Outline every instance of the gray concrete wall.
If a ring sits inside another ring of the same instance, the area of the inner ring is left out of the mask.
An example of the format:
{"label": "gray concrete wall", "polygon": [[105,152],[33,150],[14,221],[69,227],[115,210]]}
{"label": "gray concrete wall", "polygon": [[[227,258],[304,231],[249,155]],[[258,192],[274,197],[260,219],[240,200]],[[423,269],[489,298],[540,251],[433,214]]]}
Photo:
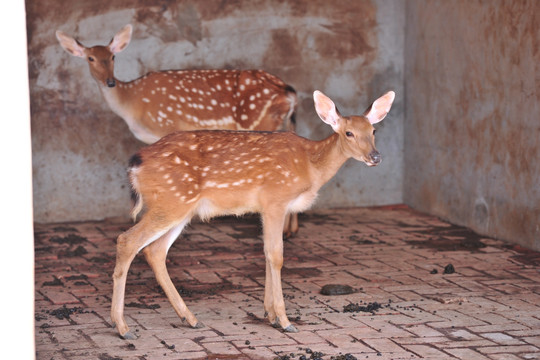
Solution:
{"label": "gray concrete wall", "polygon": [[378,205],[402,202],[403,146],[403,88],[405,5],[399,0],[353,1],[302,0],[172,1],[94,1],[26,0],[27,11],[32,119],[34,210],[35,220],[39,222],[98,219],[113,216],[127,216],[131,205],[125,171],[128,159],[143,144],[135,140],[124,123],[104,103],[84,60],[72,57],[61,49],[53,33],[58,29],[77,37],[87,46],[108,43],[113,34],[128,22],[134,26],[133,42],[116,59],[117,77],[122,80],[131,80],[153,70],[187,68],[260,68],[275,74],[294,87],[299,94],[298,129],[300,134],[313,139],[320,139],[331,133],[331,129],[322,123],[315,114],[311,97],[313,90],[320,89],[332,97],[344,114],[363,112],[370,102],[389,89],[396,90],[397,97],[393,110],[379,128],[377,146],[383,157],[383,163],[374,169],[349,161],[335,179],[322,190],[317,207]]}
{"label": "gray concrete wall", "polygon": [[414,0],[407,3],[405,60],[406,102],[404,200],[408,204],[420,210],[438,215],[455,223],[467,226],[480,233],[504,239],[540,250],[540,10],[539,1],[436,1]]}

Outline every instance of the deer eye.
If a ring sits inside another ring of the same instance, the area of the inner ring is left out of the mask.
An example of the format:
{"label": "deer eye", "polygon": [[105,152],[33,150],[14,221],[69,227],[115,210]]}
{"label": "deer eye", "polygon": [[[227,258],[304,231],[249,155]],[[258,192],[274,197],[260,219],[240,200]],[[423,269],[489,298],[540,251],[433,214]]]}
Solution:
{"label": "deer eye", "polygon": [[346,131],[345,135],[348,137],[354,137],[354,134],[352,132],[348,131]]}
{"label": "deer eye", "polygon": [[116,60],[115,59],[115,55],[112,56],[112,61]]}
{"label": "deer eye", "polygon": [[94,58],[91,56],[89,56],[88,59],[91,63],[92,62],[94,61]]}

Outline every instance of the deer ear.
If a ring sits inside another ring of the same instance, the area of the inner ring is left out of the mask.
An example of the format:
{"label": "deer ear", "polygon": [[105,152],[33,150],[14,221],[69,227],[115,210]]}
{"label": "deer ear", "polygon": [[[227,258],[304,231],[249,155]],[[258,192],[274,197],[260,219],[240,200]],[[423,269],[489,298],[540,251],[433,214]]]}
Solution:
{"label": "deer ear", "polygon": [[341,117],[333,101],[328,97],[321,92],[317,90],[313,93],[315,108],[318,115],[323,121],[331,126],[336,131],[337,131]]}
{"label": "deer ear", "polygon": [[369,120],[371,124],[377,123],[383,120],[390,110],[396,94],[392,91],[390,91],[385,94],[373,102],[373,104],[365,111],[363,115]]}
{"label": "deer ear", "polygon": [[123,28],[115,35],[111,41],[108,46],[109,50],[114,54],[118,53],[125,49],[128,45],[131,39],[132,33],[132,26],[129,24]]}
{"label": "deer ear", "polygon": [[56,37],[63,49],[70,54],[74,56],[81,57],[85,57],[84,50],[85,48],[76,40],[63,32],[58,30],[56,33]]}

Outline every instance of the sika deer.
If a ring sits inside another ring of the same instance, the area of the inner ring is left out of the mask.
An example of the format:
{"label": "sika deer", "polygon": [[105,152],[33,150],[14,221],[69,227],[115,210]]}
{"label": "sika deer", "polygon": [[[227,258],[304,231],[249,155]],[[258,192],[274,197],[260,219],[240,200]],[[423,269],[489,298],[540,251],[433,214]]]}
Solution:
{"label": "sika deer", "polygon": [[[133,81],[123,82],[114,77],[114,65],[115,55],[125,49],[131,40],[132,26],[128,24],[116,34],[107,46],[86,47],[75,39],[60,31],[55,32],[61,46],[71,55],[87,59],[91,74],[96,81],[104,98],[112,110],[126,122],[130,130],[137,139],[148,144],[153,143],[165,135],[180,130],[215,129],[273,131],[281,129],[295,131],[294,114],[297,102],[296,91],[278,78],[261,70],[176,70],[152,72]],[[287,237],[296,235],[298,228],[297,215],[289,217],[283,231]]]}
{"label": "sika deer", "polygon": [[295,90],[278,78],[262,70],[175,70],[152,72],[133,81],[123,82],[114,77],[114,65],[115,55],[125,49],[131,40],[132,26],[128,25],[118,32],[107,46],[86,47],[73,38],[60,31],[55,32],[61,46],[71,55],[87,59],[92,77],[95,79],[103,96],[111,109],[125,121],[136,138],[148,144],[153,143],[165,135],[180,130],[215,129],[275,131],[279,129],[294,130],[293,115],[297,101]]}
{"label": "sika deer", "polygon": [[281,283],[281,270],[283,263],[283,241],[281,231],[287,214],[306,210],[314,201],[321,186],[332,177],[350,156],[371,166],[379,165],[381,157],[374,145],[374,124],[382,120],[390,110],[395,94],[390,91],[375,101],[362,116],[342,117],[331,99],[316,90],[314,96],[316,110],[320,118],[332,127],[335,133],[322,141],[312,141],[288,132],[263,133],[259,132],[211,131],[178,132],[167,136],[140,151],[131,159],[129,175],[136,202],[132,215],[136,216],[145,206],[146,210],[139,223],[118,237],[111,314],[112,320],[123,338],[134,339],[123,317],[126,278],[131,262],[141,249],[178,316],[194,327],[203,326],[189,310],[172,283],[166,268],[166,257],[169,249],[191,218],[197,214],[202,220],[221,215],[257,212],[262,215],[266,274],[264,308],[270,322],[288,332],[297,332],[286,316]]}

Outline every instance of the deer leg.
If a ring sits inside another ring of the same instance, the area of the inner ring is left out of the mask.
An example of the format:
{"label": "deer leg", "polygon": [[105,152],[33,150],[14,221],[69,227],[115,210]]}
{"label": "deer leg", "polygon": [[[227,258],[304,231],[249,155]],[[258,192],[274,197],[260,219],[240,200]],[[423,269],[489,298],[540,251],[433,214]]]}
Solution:
{"label": "deer leg", "polygon": [[128,270],[134,258],[141,248],[152,242],[164,234],[168,230],[157,229],[153,228],[147,217],[143,217],[140,222],[127,231],[119,235],[117,242],[117,246],[116,263],[113,275],[113,291],[111,309],[111,319],[114,327],[115,325],[119,333],[124,339],[136,339],[136,336],[129,332],[129,328],[126,323],[123,315],[124,309],[125,288]]}
{"label": "deer leg", "polygon": [[281,282],[281,271],[283,264],[283,242],[282,231],[285,219],[285,213],[279,210],[274,212],[270,211],[263,214],[263,224],[264,248],[267,265],[267,272],[269,267],[270,272],[266,274],[265,295],[265,309],[270,309],[269,314],[269,320],[275,324],[279,323],[284,330],[288,332],[296,332],[298,331],[289,321],[286,314]]}
{"label": "deer leg", "polygon": [[186,320],[193,328],[200,328],[204,326],[197,321],[196,317],[190,311],[176,289],[168,273],[166,266],[166,258],[170,247],[177,238],[187,222],[186,220],[172,229],[160,238],[148,246],[143,250],[145,257],[155,274],[157,280],[177,314],[182,320]]}
{"label": "deer leg", "polygon": [[295,237],[298,232],[299,228],[298,221],[298,214],[296,213],[290,213],[286,215],[285,220],[285,224],[283,228],[283,235],[284,239],[289,239]]}
{"label": "deer leg", "polygon": [[266,263],[265,284],[265,288],[264,305],[265,315],[273,326],[279,326],[279,322],[277,321],[277,317],[274,308],[273,291],[271,270],[271,266],[269,261],[267,258]]}

